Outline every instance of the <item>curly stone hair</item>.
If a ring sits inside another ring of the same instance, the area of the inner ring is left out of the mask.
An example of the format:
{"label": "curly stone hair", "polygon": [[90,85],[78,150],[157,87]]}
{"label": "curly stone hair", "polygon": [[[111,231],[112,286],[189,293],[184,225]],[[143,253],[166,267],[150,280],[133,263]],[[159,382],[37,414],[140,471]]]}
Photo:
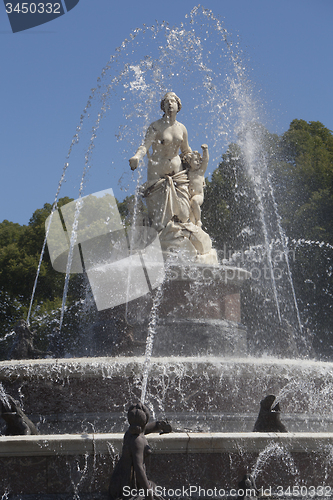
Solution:
{"label": "curly stone hair", "polygon": [[173,92],[167,92],[162,99],[161,102],[160,107],[161,105],[161,109],[165,114],[165,105],[164,107],[165,99],[170,95],[172,95],[176,99],[178,106],[178,112],[180,111],[182,106],[180,98]]}
{"label": "curly stone hair", "polygon": [[191,151],[193,152],[182,154],[180,156],[181,160],[185,169],[190,169],[191,167],[190,165],[193,154],[194,155],[198,156],[198,157],[201,162],[202,158],[199,152],[197,151]]}

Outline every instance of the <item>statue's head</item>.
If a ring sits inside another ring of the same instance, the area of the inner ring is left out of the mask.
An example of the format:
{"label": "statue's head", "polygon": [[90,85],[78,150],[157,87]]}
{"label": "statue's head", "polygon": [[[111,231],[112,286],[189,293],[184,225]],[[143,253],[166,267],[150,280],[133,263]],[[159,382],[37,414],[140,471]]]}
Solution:
{"label": "statue's head", "polygon": [[276,398],[276,396],[274,395],[269,395],[265,397],[260,403],[261,410],[268,411],[272,411],[273,404]]}
{"label": "statue's head", "polygon": [[193,170],[197,170],[200,168],[201,164],[202,157],[198,151],[192,151],[192,152],[184,154],[184,156],[182,153],[181,157],[184,167],[189,169],[190,168]]}
{"label": "statue's head", "polygon": [[181,107],[182,107],[180,98],[173,92],[167,92],[164,96],[161,101],[161,108],[164,113],[165,113],[165,101],[170,97],[175,98],[176,101],[178,105],[178,113],[181,109]]}
{"label": "statue's head", "polygon": [[131,427],[132,432],[135,431],[141,432],[149,421],[150,414],[148,409],[145,405],[141,403],[134,404],[136,405],[131,405],[129,409],[127,414],[129,423]]}

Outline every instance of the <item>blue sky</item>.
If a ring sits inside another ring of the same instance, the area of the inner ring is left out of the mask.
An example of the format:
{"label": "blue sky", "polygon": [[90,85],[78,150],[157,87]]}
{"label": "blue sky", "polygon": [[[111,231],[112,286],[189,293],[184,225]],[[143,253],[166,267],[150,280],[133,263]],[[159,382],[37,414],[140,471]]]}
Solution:
{"label": "blue sky", "polygon": [[[79,4],[65,15],[47,24],[13,35],[2,2],[0,8],[1,80],[1,176],[0,221],[5,219],[26,225],[34,210],[53,201],[71,142],[92,89],[106,64],[122,43],[137,28],[167,21],[170,27],[179,27],[196,3],[188,0],[161,2],[141,0],[80,0]],[[333,130],[332,88],[333,74],[332,56],[333,52],[333,2],[329,0],[208,0],[202,4],[224,23],[229,38],[241,52],[247,75],[252,82],[256,102],[260,101],[265,112],[260,117],[270,131],[280,134],[287,130],[291,121],[296,118],[312,121],[321,121],[328,129]],[[137,174],[131,177],[127,160],[135,151],[134,142],[126,136],[119,150],[115,140],[115,130],[127,130],[117,101],[101,123],[93,153],[93,160],[84,185],[84,195],[112,187],[119,200],[132,192]],[[75,147],[60,195],[77,198],[87,144],[82,138]],[[184,106],[179,118],[188,128],[196,150],[208,137],[192,130],[193,126]],[[132,61],[135,66],[137,56],[153,50],[151,36],[141,38],[137,37],[139,44]],[[211,172],[217,166],[218,158],[226,149],[226,143],[222,141],[215,149],[214,161],[209,167]],[[86,131],[88,137],[99,106],[97,97],[91,108],[90,124]],[[187,103],[192,89],[180,86],[178,91],[181,98]],[[107,73],[106,79],[114,76],[121,66],[121,62]],[[150,117],[156,120],[160,115],[158,102]],[[114,99],[119,100],[120,90],[118,86]],[[133,125],[133,130],[139,130],[141,125]],[[141,140],[139,131],[136,146]],[[201,37],[205,33],[197,27]],[[233,137],[229,130],[228,139]]]}

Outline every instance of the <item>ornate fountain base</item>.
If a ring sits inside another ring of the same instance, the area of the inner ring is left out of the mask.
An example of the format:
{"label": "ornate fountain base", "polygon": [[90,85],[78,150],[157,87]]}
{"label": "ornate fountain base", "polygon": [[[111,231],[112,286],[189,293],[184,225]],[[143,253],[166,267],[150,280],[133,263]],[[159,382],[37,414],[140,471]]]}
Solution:
{"label": "ornate fountain base", "polygon": [[[238,482],[246,472],[257,469],[257,485],[263,488],[299,485],[307,488],[333,484],[332,456],[333,452],[333,428],[331,391],[333,386],[333,364],[298,360],[214,358],[210,357],[152,358],[148,390],[150,403],[154,406],[157,418],[168,418],[176,433],[162,436],[147,436],[154,452],[148,463],[148,476],[161,486],[171,489],[193,486],[209,489],[236,489]],[[26,414],[34,421],[42,435],[36,436],[0,437],[0,493],[11,493],[10,499],[59,500],[75,496],[82,500],[105,499],[110,475],[120,449],[124,430],[127,426],[124,408],[126,402],[140,399],[144,358],[90,358],[59,360],[4,361],[0,363],[0,380],[7,391],[14,395],[19,394]],[[268,393],[276,393],[280,401],[283,422],[291,433],[278,434],[251,433],[259,410],[259,401]]]}
{"label": "ornate fountain base", "polygon": [[[97,354],[122,355],[144,356],[148,328],[153,320],[154,334],[153,356],[196,356],[244,356],[247,352],[247,337],[245,327],[241,324],[240,287],[249,276],[248,272],[239,268],[198,264],[192,265],[167,265],[166,276],[161,290],[156,290],[124,306],[99,312],[97,322],[92,326],[94,345],[105,346]],[[125,319],[115,324],[115,317]]]}
{"label": "ornate fountain base", "polygon": [[[165,282],[162,300],[157,304],[161,320],[157,321],[147,390],[149,403],[159,419],[168,419],[176,432],[170,435],[149,437],[154,453],[148,464],[148,476],[161,486],[171,490],[192,486],[230,491],[248,470],[258,470],[257,485],[266,488],[297,483],[307,487],[327,485],[332,480],[331,461],[333,446],[333,409],[330,396],[333,385],[333,364],[297,360],[255,359],[244,357],[247,351],[246,332],[240,324],[239,289],[242,279],[229,280],[239,272],[213,268],[201,267],[201,278],[179,274]],[[109,478],[119,452],[124,430],[127,426],[124,409],[128,402],[140,399],[147,329],[146,309],[150,311],[154,297],[149,295],[130,305],[127,312],[127,337],[112,336],[112,349],[122,354],[112,357],[8,361],[0,362],[0,381],[8,393],[20,398],[25,412],[43,435],[0,439],[0,483],[3,494],[9,493],[12,499],[57,500],[70,498],[105,500]],[[283,422],[291,434],[280,435],[252,433],[261,399],[269,393],[277,394],[281,404]],[[105,328],[115,324],[108,319],[110,311],[104,311]],[[107,332],[96,325],[96,335]],[[168,491],[165,496],[179,496]],[[310,430],[319,433],[307,435]],[[192,496],[200,496],[195,490]],[[210,492],[204,496],[215,496]]]}
{"label": "ornate fountain base", "polygon": [[[275,434],[271,433],[181,433],[159,436],[148,435],[148,440],[153,452],[147,463],[147,475],[160,487],[163,498],[195,498],[237,498],[238,483],[245,473],[256,472],[256,486],[262,489],[263,496],[277,498],[291,498],[294,491],[295,498],[301,494],[302,498],[330,497],[332,493],[333,475],[332,461],[333,433],[314,434],[308,433]],[[87,434],[81,435],[6,437],[1,438],[0,459],[0,491],[15,500],[54,500],[78,498],[82,500],[106,500],[108,486],[112,470],[121,451],[123,434]]]}

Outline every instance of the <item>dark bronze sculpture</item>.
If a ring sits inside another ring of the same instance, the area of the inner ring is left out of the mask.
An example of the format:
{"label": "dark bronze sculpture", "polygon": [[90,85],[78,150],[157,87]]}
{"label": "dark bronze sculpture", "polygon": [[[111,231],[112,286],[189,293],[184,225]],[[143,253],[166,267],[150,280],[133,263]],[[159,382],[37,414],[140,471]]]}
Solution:
{"label": "dark bronze sculpture", "polygon": [[34,347],[33,340],[34,332],[31,332],[28,325],[25,320],[21,320],[15,325],[14,329],[16,336],[15,336],[13,345],[9,352],[8,359],[33,359],[45,357],[46,355],[50,355],[53,353],[46,351],[42,351]]}
{"label": "dark bronze sculpture", "polygon": [[248,473],[243,476],[242,480],[238,483],[238,495],[237,500],[248,499],[252,498],[253,499],[257,498],[258,494],[259,496],[259,491],[256,485],[254,477],[250,474],[249,475]]}
{"label": "dark bronze sculpture", "polygon": [[121,456],[112,474],[109,489],[109,500],[115,500],[128,497],[131,491],[130,497],[137,496],[148,498],[160,498],[154,492],[155,485],[147,477],[145,467],[145,458],[152,453],[145,435],[154,432],[166,433],[172,431],[171,426],[166,422],[162,421],[158,421],[148,424],[149,416],[149,410],[142,402],[135,405],[131,405],[128,411],[128,419],[130,426],[124,436],[122,451]]}
{"label": "dark bronze sculpture", "polygon": [[260,411],[253,430],[255,432],[287,432],[287,429],[281,421],[280,416],[281,410],[278,402],[273,408],[276,397],[273,395],[267,395],[260,403]]}
{"label": "dark bronze sculpture", "polygon": [[37,435],[38,431],[33,423],[24,413],[20,406],[19,402],[15,400],[9,395],[2,390],[0,393],[0,417],[6,422],[6,426],[5,435],[9,436],[20,435]]}

